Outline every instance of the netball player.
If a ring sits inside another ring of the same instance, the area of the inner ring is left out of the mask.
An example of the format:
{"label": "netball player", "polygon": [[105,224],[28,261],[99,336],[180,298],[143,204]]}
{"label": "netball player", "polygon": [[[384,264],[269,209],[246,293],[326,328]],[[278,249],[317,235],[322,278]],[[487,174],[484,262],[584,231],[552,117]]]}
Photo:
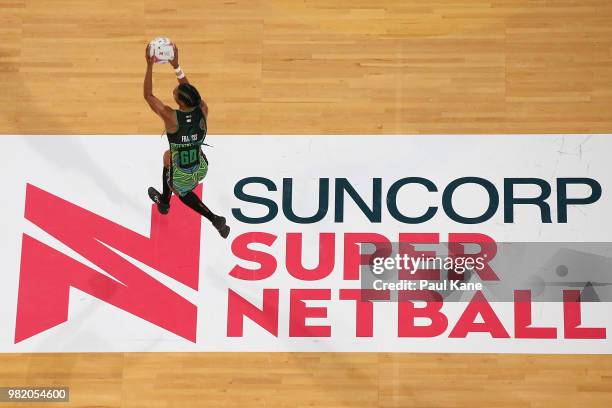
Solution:
{"label": "netball player", "polygon": [[192,190],[204,179],[208,169],[208,161],[201,148],[207,132],[207,120],[208,108],[195,87],[189,83],[178,62],[178,49],[174,45],[174,59],[170,62],[175,71],[179,84],[173,91],[174,99],[178,106],[176,110],[166,105],[152,94],[152,69],[154,62],[154,57],[149,56],[148,45],[145,54],[147,69],[144,80],[144,97],[152,110],[163,120],[168,138],[170,149],[165,152],[163,159],[164,165],[162,179],[162,194],[152,187],[148,189],[149,197],[155,202],[160,213],[167,214],[169,210],[172,191],[177,195],[182,202],[209,220],[224,239],[228,236],[230,229],[224,217],[214,214],[199,198]]}

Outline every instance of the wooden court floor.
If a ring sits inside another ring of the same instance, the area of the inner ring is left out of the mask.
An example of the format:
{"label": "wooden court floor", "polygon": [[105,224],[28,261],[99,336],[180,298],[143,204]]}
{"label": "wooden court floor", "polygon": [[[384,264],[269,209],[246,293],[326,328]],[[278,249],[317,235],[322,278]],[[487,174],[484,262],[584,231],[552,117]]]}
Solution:
{"label": "wooden court floor", "polygon": [[[420,0],[176,0],[170,1],[116,0],[0,0],[0,134],[161,134],[160,124],[141,99],[145,42],[158,35],[167,35],[179,43],[182,66],[210,104],[210,134],[333,134],[612,133],[612,0]],[[612,356],[463,355],[443,354],[343,354],[305,353],[276,354],[116,354],[0,355],[0,385],[70,385],[73,407],[612,407]],[[168,66],[156,66],[154,91],[169,103],[175,80]]]}

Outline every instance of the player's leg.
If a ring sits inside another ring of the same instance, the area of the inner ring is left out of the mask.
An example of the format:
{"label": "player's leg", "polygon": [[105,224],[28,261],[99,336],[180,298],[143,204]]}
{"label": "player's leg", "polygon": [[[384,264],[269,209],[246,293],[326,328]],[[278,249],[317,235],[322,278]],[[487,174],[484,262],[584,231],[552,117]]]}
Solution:
{"label": "player's leg", "polygon": [[227,226],[225,217],[220,216],[213,213],[200,199],[193,191],[191,191],[181,196],[179,195],[180,200],[186,205],[203,216],[210,221],[224,239],[228,236],[231,228]]}
{"label": "player's leg", "polygon": [[185,174],[178,169],[173,176],[173,185],[179,192],[178,196],[183,203],[209,220],[224,239],[229,235],[230,228],[226,224],[226,219],[213,213],[200,199],[192,190],[203,180],[207,172],[208,164],[204,156],[199,168],[194,174]]}
{"label": "player's leg", "polygon": [[171,182],[171,154],[169,150],[164,153],[163,158],[162,185],[162,194],[152,187],[149,187],[148,194],[152,201],[156,203],[158,210],[161,214],[167,214],[169,210],[172,191],[170,186]]}
{"label": "player's leg", "polygon": [[164,166],[162,178],[163,187],[162,194],[162,200],[169,205],[172,193],[171,188],[171,179],[170,175],[171,161],[171,153],[168,149],[163,156],[163,164]]}

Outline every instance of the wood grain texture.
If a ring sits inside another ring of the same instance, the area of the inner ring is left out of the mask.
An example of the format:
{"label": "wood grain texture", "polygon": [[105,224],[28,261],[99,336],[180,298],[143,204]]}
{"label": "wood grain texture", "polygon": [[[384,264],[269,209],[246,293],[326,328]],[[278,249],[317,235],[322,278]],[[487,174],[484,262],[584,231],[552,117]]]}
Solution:
{"label": "wood grain texture", "polygon": [[[0,83],[1,133],[111,133],[115,134],[156,133],[162,128],[141,98],[145,42],[162,33],[180,44],[182,67],[206,97],[211,108],[211,134],[436,133],[530,133],[611,132],[612,115],[612,3],[608,0],[492,0],[488,1],[450,0],[419,1],[409,0],[221,0],[210,1],[174,0],[135,1],[93,0],[85,2],[77,0],[1,0],[0,5]],[[169,66],[155,66],[155,91],[169,103],[175,80]]]}
{"label": "wood grain texture", "polygon": [[71,389],[71,403],[62,406],[81,407],[119,407],[142,408],[169,407],[379,407],[543,407],[609,407],[612,400],[612,358],[600,356],[571,356],[471,354],[308,353],[125,353],[83,354],[68,354],[0,355],[0,383],[5,386],[69,385]]}
{"label": "wood grain texture", "polygon": [[[181,65],[206,97],[211,108],[210,127],[211,134],[275,134],[550,133],[612,132],[612,3],[608,0],[496,0],[484,1],[452,0],[307,0],[124,1],[105,0],[0,0],[0,132],[24,134],[158,134],[162,127],[141,98],[145,42],[163,33],[181,45]],[[0,385],[70,385],[73,407],[606,407],[612,406],[612,358],[608,356],[576,356],[326,353],[166,354],[111,353],[107,354],[70,354],[0,355]],[[155,92],[169,103],[175,80],[168,66],[155,66]]]}

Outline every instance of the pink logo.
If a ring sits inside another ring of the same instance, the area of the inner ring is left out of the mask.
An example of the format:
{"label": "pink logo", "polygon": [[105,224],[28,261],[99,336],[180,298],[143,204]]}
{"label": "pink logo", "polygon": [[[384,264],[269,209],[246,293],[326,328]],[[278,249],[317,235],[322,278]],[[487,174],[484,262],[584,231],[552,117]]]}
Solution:
{"label": "pink logo", "polygon": [[[14,342],[18,343],[68,320],[69,288],[73,287],[129,313],[191,341],[196,342],[197,307],[153,278],[117,253],[125,254],[194,289],[198,290],[201,216],[175,199],[170,213],[162,217],[152,205],[151,236],[146,237],[32,185],[28,184],[26,191],[25,217],[33,223],[115,278],[114,280],[52,248],[26,234],[23,235],[15,337]],[[201,185],[194,191],[201,196]]]}

